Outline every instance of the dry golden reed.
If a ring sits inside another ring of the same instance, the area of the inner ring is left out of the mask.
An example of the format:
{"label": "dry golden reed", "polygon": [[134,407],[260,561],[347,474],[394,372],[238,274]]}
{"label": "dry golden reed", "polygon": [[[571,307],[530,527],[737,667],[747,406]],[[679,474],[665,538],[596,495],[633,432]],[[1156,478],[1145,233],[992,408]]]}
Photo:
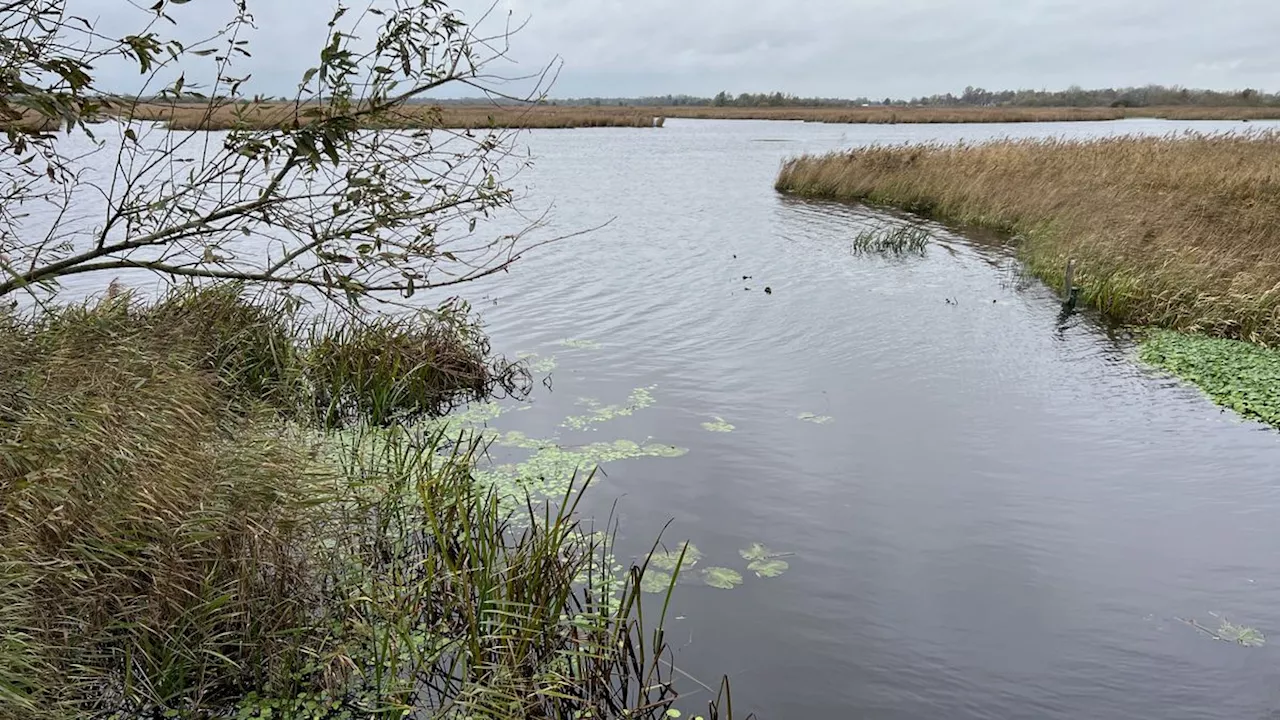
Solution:
{"label": "dry golden reed", "polygon": [[[654,109],[627,107],[579,107],[540,105],[516,106],[448,106],[413,105],[400,108],[387,115],[368,122],[368,126],[385,129],[421,129],[440,128],[461,129],[512,128],[661,127],[662,119]],[[118,114],[139,120],[161,122],[176,130],[224,130],[234,128],[263,129],[309,123],[307,110],[317,108],[315,104],[298,106],[292,103],[175,104],[145,103],[117,109]]]}
{"label": "dry golden reed", "polygon": [[1073,257],[1080,264],[1075,278],[1083,299],[1123,321],[1197,331],[1269,344],[1280,343],[1280,133],[1256,132],[1234,135],[1195,135],[1074,140],[1011,140],[984,144],[891,146],[796,158],[785,163],[775,185],[779,191],[802,196],[890,205],[956,223],[994,228],[1017,235],[1023,257],[1033,272],[1049,282],[1060,286],[1066,261]]}

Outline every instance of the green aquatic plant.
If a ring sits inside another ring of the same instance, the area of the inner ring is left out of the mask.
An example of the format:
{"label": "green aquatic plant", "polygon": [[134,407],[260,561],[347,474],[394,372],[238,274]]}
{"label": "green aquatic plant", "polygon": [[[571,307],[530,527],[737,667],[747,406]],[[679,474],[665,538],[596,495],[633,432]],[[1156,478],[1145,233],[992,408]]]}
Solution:
{"label": "green aquatic plant", "polygon": [[789,569],[789,563],[783,560],[774,558],[758,560],[749,563],[748,569],[753,572],[759,577],[764,578],[772,578],[780,576]]}
{"label": "green aquatic plant", "polygon": [[530,372],[539,375],[543,375],[553,372],[558,366],[558,359],[553,355],[542,355],[532,352],[524,352],[517,355],[518,358],[526,363]]}
{"label": "green aquatic plant", "polygon": [[860,231],[853,239],[852,249],[855,254],[912,254],[923,255],[930,239],[930,233],[926,228],[912,225],[898,225]]}
{"label": "green aquatic plant", "polygon": [[1274,426],[1280,426],[1280,352],[1244,342],[1164,330],[1156,330],[1147,334],[1140,347],[1140,357],[1144,362],[1169,372],[1197,386],[1217,404],[1232,409],[1244,416],[1258,419]]}
{"label": "green aquatic plant", "polygon": [[796,416],[799,420],[816,424],[827,424],[833,422],[834,418],[823,415],[821,416],[807,411]]}
{"label": "green aquatic plant", "polygon": [[700,575],[704,583],[711,587],[719,589],[732,589],[742,584],[743,580],[742,575],[735,570],[729,568],[719,567],[708,567],[703,570]]}
{"label": "green aquatic plant", "polygon": [[596,341],[583,339],[562,339],[558,344],[568,349],[589,350],[598,350],[602,348],[602,344]]}
{"label": "green aquatic plant", "polygon": [[658,569],[668,571],[675,571],[678,566],[686,569],[695,566],[701,559],[703,555],[696,546],[688,542],[684,542],[669,551],[654,551],[649,558],[649,565]]}
{"label": "green aquatic plant", "polygon": [[1262,647],[1266,642],[1264,634],[1254,628],[1234,624],[1223,618],[1216,634],[1224,641],[1233,642],[1245,647]]}
{"label": "green aquatic plant", "polygon": [[590,413],[586,415],[567,417],[561,425],[576,430],[589,430],[594,425],[620,417],[630,416],[636,411],[650,407],[656,402],[652,392],[657,386],[650,386],[632,390],[625,404],[607,405],[601,405],[597,400],[590,398],[579,398],[578,404],[591,409]]}
{"label": "green aquatic plant", "polygon": [[653,594],[665,594],[671,587],[675,577],[670,573],[650,568],[646,570],[641,580],[640,588],[643,592]]}
{"label": "green aquatic plant", "polygon": [[732,432],[737,428],[720,417],[715,417],[713,421],[702,423],[702,427],[707,431],[725,433]]}
{"label": "green aquatic plant", "polygon": [[789,563],[781,559],[783,554],[775,553],[763,543],[755,543],[739,551],[742,558],[749,561],[748,569],[759,577],[766,578],[778,577],[789,569]]}

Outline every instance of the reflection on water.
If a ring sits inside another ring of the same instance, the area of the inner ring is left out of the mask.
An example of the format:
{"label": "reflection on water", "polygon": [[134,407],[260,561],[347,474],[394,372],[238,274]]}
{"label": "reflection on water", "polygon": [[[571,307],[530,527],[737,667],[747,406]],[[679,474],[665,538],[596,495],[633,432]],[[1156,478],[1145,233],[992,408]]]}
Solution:
{"label": "reflection on water", "polygon": [[623,530],[619,554],[643,552],[669,518],[668,547],[690,539],[702,555],[689,583],[676,586],[669,630],[679,668],[711,684],[723,672],[732,679],[736,705],[766,718],[1264,718],[1280,707],[1274,643],[1251,648],[1210,638],[1179,618],[1218,628],[1218,617],[1271,634],[1280,633],[1279,435],[1221,412],[1193,391],[1136,365],[1129,342],[1085,313],[1062,317],[1054,294],[1021,275],[1005,247],[929,225],[934,238],[923,256],[854,255],[851,240],[888,217],[863,208],[780,199],[771,184],[784,156],[865,143],[1236,128],[1237,124],[1150,121],[1006,126],[848,126],[669,120],[664,130],[538,131],[527,136],[537,163],[525,176],[531,202],[555,205],[552,234],[613,222],[597,233],[535,252],[503,277],[464,289],[503,351],[535,353],[552,380],[526,411],[506,413],[492,422],[514,438],[554,438],[563,450],[604,457],[611,442],[682,450],[607,463],[588,504],[600,519],[615,509]]}

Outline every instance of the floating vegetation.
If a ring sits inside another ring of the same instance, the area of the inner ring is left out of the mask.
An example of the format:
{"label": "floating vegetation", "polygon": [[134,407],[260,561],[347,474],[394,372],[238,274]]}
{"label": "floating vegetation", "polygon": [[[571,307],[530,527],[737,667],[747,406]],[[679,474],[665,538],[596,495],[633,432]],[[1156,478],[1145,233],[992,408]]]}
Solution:
{"label": "floating vegetation", "polygon": [[566,418],[562,425],[575,430],[586,430],[599,423],[608,421],[618,417],[630,416],[637,410],[643,409],[653,405],[655,401],[652,392],[657,386],[650,386],[633,390],[625,404],[603,406],[593,398],[580,398],[577,403],[591,409],[590,414],[579,416],[573,416]]}
{"label": "floating vegetation", "polygon": [[643,592],[653,594],[664,594],[671,588],[675,577],[670,573],[650,568],[646,570],[641,580],[640,588]]}
{"label": "floating vegetation", "polygon": [[1219,619],[1220,623],[1216,630],[1201,624],[1193,619],[1176,618],[1176,619],[1217,640],[1236,644],[1246,647],[1262,647],[1266,641],[1264,634],[1255,628],[1234,624],[1214,613],[1210,613]]}
{"label": "floating vegetation", "polygon": [[562,339],[558,344],[568,349],[589,350],[598,350],[602,348],[602,344],[596,341],[581,339]]}
{"label": "floating vegetation", "polygon": [[702,423],[702,427],[706,430],[712,432],[716,432],[727,433],[732,432],[736,429],[735,426],[727,422],[722,417],[717,417],[711,422],[706,422]]}
{"label": "floating vegetation", "polygon": [[1150,332],[1140,346],[1140,357],[1144,362],[1169,372],[1197,386],[1219,405],[1229,408],[1245,416],[1259,419],[1274,426],[1280,426],[1280,353],[1245,342],[1163,330]]}
{"label": "floating vegetation", "polygon": [[753,543],[752,545],[739,551],[742,558],[749,561],[748,569],[759,577],[766,578],[778,577],[789,569],[789,563],[780,559],[785,554],[775,553],[762,543]]}
{"label": "floating vegetation", "polygon": [[815,424],[827,424],[834,421],[833,417],[824,415],[820,416],[813,413],[806,412],[798,415],[797,418],[802,421],[809,422]]}
{"label": "floating vegetation", "polygon": [[558,366],[558,362],[556,357],[551,355],[546,356],[531,352],[527,352],[518,354],[518,358],[526,362],[531,373],[539,375],[543,375],[553,372]]}
{"label": "floating vegetation", "polygon": [[759,577],[764,578],[771,578],[778,577],[789,569],[789,563],[780,559],[773,558],[753,561],[748,565],[748,569],[753,572]]}
{"label": "floating vegetation", "polygon": [[685,569],[690,568],[697,564],[703,555],[696,546],[688,542],[684,542],[672,550],[666,551],[656,551],[651,554],[648,564],[652,567],[674,573],[678,565]]}
{"label": "floating vegetation", "polygon": [[1234,624],[1223,618],[1217,632],[1221,639],[1247,647],[1262,647],[1266,642],[1264,634],[1254,628]]}
{"label": "floating vegetation", "polygon": [[930,239],[930,232],[922,227],[910,225],[899,225],[861,231],[853,240],[852,249],[855,254],[912,254],[923,255]]}
{"label": "floating vegetation", "polygon": [[708,567],[703,570],[700,575],[704,583],[711,587],[721,589],[732,589],[742,584],[743,580],[742,575],[736,571],[732,569],[721,567]]}
{"label": "floating vegetation", "polygon": [[509,409],[500,405],[495,401],[473,403],[464,409],[441,418],[432,420],[425,426],[431,431],[443,431],[446,436],[457,436],[460,431],[484,427],[488,422],[498,418]]}
{"label": "floating vegetation", "polygon": [[556,443],[551,440],[532,438],[519,431],[511,431],[504,433],[494,430],[491,435],[487,434],[486,439],[491,441],[494,446],[539,450],[554,447]]}

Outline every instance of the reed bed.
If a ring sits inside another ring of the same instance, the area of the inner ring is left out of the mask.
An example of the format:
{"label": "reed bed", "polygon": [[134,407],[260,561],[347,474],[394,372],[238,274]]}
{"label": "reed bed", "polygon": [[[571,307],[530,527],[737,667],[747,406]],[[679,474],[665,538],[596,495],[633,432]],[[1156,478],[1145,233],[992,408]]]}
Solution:
{"label": "reed bed", "polygon": [[763,107],[757,108],[680,106],[660,108],[660,115],[679,118],[780,120],[848,124],[997,123],[1103,121],[1131,118],[1154,118],[1184,120],[1243,120],[1280,119],[1280,107],[1192,107],[1188,106],[1132,108],[1022,107],[875,107],[841,108],[819,107]]}
{"label": "reed bed", "polygon": [[[609,127],[649,128],[662,126],[664,120],[655,109],[626,107],[580,107],[539,105],[517,106],[451,106],[411,105],[365,121],[368,127],[380,129],[428,129],[437,128],[460,129],[511,129],[522,128],[559,129]],[[309,123],[318,106],[286,103],[165,104],[144,103],[115,109],[114,114],[139,120],[165,123],[170,129],[183,131],[243,129],[267,129]]]}
{"label": "reed bed", "polygon": [[1053,286],[1061,286],[1067,259],[1076,259],[1080,299],[1123,321],[1191,331],[1271,345],[1280,344],[1280,134],[1259,132],[1234,135],[1187,135],[1163,137],[1126,137],[1092,140],[1012,140],[973,145],[914,145],[875,147],[820,156],[804,156],[785,162],[776,183],[777,190],[798,196],[889,205],[953,223],[993,228],[1013,235],[1030,270]]}
{"label": "reed bed", "polygon": [[[326,322],[301,332],[288,302],[245,297],[232,285],[140,303],[124,293],[85,305],[49,308],[25,316],[0,311],[0,718],[391,718],[412,717],[666,718],[675,700],[658,617],[648,628],[641,621],[637,567],[623,579],[615,576],[607,539],[577,526],[575,489],[553,506],[515,511],[473,478],[480,440],[423,424],[384,424],[389,419],[439,413],[449,392],[471,397],[482,362],[458,365],[457,358],[486,349],[421,319],[375,325],[366,339],[353,326],[325,335]],[[386,363],[359,364],[335,347],[349,341],[363,353],[387,337],[395,340]],[[343,424],[330,429],[331,407],[310,397],[312,385],[338,390]],[[440,356],[455,359],[449,372],[414,374]],[[313,332],[331,344],[319,352]]]}

